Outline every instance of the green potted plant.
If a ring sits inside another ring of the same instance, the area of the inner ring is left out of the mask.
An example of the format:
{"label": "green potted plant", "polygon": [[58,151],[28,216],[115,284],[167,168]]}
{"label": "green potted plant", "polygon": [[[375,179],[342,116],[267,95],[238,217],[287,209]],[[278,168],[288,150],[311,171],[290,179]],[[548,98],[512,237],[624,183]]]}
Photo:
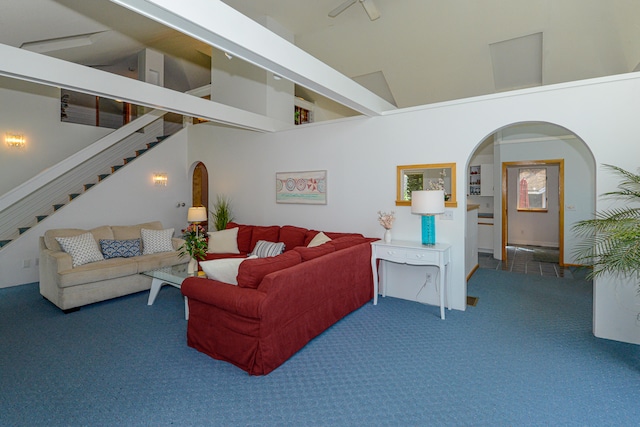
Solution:
{"label": "green potted plant", "polygon": [[640,274],[640,208],[638,204],[640,200],[640,175],[633,173],[612,165],[603,165],[608,169],[619,175],[621,179],[617,190],[602,195],[630,202],[627,206],[613,208],[597,213],[594,219],[578,221],[573,227],[575,232],[584,239],[576,248],[575,254],[578,261],[594,268],[588,277],[594,278],[606,273],[627,276]]}
{"label": "green potted plant", "polygon": [[224,230],[229,222],[233,221],[233,216],[231,210],[230,200],[226,196],[218,195],[216,201],[214,205],[214,209],[210,211],[213,219],[213,224],[217,230]]}

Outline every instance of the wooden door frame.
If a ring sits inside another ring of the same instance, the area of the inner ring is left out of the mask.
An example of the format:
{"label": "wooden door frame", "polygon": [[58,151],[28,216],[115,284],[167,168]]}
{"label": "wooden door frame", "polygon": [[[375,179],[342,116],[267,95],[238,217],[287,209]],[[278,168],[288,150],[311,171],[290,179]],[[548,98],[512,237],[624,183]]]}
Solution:
{"label": "wooden door frame", "polygon": [[564,267],[564,159],[552,159],[550,160],[536,160],[505,162],[502,163],[502,261],[507,259],[508,222],[507,209],[508,198],[507,191],[507,167],[542,166],[559,166],[558,177],[559,231],[559,265]]}

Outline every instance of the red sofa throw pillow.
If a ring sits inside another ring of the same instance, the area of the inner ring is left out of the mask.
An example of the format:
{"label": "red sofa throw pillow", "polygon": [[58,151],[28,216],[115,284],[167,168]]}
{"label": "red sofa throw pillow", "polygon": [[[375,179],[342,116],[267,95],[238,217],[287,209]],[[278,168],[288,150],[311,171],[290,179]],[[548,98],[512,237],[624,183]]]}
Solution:
{"label": "red sofa throw pillow", "polygon": [[352,235],[353,236],[349,236],[339,237],[326,243],[333,246],[334,246],[336,250],[344,249],[368,241],[366,238]]}
{"label": "red sofa throw pillow", "polygon": [[[324,231],[324,234],[331,239],[335,239],[343,237],[363,237],[363,234],[354,233],[332,232],[328,232]],[[320,231],[314,230],[308,230],[305,236],[305,240],[303,246],[307,246]]]}
{"label": "red sofa throw pillow", "polygon": [[256,243],[260,240],[264,240],[269,242],[273,242],[277,243],[279,238],[280,226],[253,226],[251,241],[249,252],[252,252],[255,247]]}
{"label": "red sofa throw pillow", "polygon": [[256,289],[267,274],[302,263],[300,254],[294,251],[289,251],[274,257],[251,259],[247,259],[241,263],[238,271],[237,280],[239,287]]}
{"label": "red sofa throw pillow", "polygon": [[328,242],[321,245],[313,247],[297,247],[292,250],[300,253],[303,262],[334,252],[335,252],[336,248],[332,245],[328,244]]}
{"label": "red sofa throw pillow", "polygon": [[254,248],[251,244],[252,240],[252,231],[254,227],[249,225],[243,225],[233,222],[229,222],[226,227],[228,229],[237,227],[239,228],[237,237],[238,249],[241,253],[249,253]]}
{"label": "red sofa throw pillow", "polygon": [[305,246],[305,237],[308,230],[304,228],[288,225],[284,225],[280,230],[279,241],[285,243],[285,251],[291,250],[295,247],[300,246]]}

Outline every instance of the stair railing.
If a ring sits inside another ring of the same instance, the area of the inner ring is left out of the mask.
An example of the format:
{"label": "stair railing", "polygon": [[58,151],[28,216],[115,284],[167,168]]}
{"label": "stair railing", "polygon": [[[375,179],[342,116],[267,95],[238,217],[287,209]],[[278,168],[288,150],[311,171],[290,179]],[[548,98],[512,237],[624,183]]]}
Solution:
{"label": "stair railing", "polygon": [[167,113],[159,110],[153,110],[95,142],[91,145],[56,164],[0,197],[0,242],[4,239],[13,240],[35,223],[54,212],[60,207],[68,203],[74,196],[87,190],[86,183],[91,186],[99,181],[101,177],[111,174],[113,165],[122,165],[126,158],[137,150],[144,150],[145,144],[157,137],[163,135],[163,124],[162,117]]}

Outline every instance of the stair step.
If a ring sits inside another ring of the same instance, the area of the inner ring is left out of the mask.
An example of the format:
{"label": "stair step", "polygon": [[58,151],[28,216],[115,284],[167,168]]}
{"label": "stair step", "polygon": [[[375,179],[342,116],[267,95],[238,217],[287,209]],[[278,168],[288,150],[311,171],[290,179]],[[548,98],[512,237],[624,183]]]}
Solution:
{"label": "stair step", "polygon": [[135,160],[136,157],[129,157],[124,159],[124,163],[127,164],[132,161]]}
{"label": "stair step", "polygon": [[135,151],[137,157],[138,156],[139,156],[148,150],[149,149],[140,149]]}
{"label": "stair step", "polygon": [[56,211],[64,206],[64,204],[55,204],[54,206],[53,204],[54,211]]}
{"label": "stair step", "polygon": [[80,193],[71,193],[73,194],[69,194],[69,200],[71,201],[80,195]]}
{"label": "stair step", "polygon": [[18,228],[18,230],[20,235],[24,233],[30,229],[32,227],[22,227]]}
{"label": "stair step", "polygon": [[85,184],[84,186],[84,190],[86,191],[95,185],[94,183],[88,183],[90,184]]}
{"label": "stair step", "polygon": [[160,143],[160,141],[153,141],[155,142],[150,142],[146,144],[147,148],[149,148],[149,149],[154,147]]}
{"label": "stair step", "polygon": [[125,165],[115,165],[111,167],[112,173],[116,172],[118,170],[124,166]]}
{"label": "stair step", "polygon": [[98,180],[101,181],[111,175],[109,174],[101,174],[99,175],[98,176]]}
{"label": "stair step", "polygon": [[49,216],[47,215],[38,215],[40,216],[36,216],[37,222],[40,222]]}
{"label": "stair step", "polygon": [[0,240],[0,248],[1,248],[10,243],[12,241],[10,240]]}
{"label": "stair step", "polygon": [[164,136],[160,136],[156,137],[156,139],[159,143],[160,142],[170,137],[170,135],[162,135]]}

